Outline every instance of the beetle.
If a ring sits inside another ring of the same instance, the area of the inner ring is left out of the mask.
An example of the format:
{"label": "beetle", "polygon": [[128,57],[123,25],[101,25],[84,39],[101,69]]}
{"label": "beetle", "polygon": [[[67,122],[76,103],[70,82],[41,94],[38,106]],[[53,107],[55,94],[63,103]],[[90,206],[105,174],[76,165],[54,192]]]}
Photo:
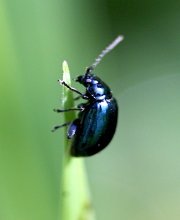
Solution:
{"label": "beetle", "polygon": [[107,47],[103,50],[92,65],[86,69],[85,74],[77,77],[75,81],[83,85],[86,89],[84,94],[72,87],[67,84],[64,80],[59,80],[59,83],[71,90],[79,95],[79,97],[87,101],[78,105],[77,108],[66,109],[64,110],[58,109],[54,109],[55,112],[65,112],[69,111],[78,110],[79,112],[77,117],[74,121],[70,122],[60,125],[54,127],[52,131],[54,131],[61,127],[68,126],[67,134],[67,138],[72,140],[70,150],[70,155],[77,157],[84,157],[91,156],[99,152],[105,148],[109,144],[113,137],[116,129],[118,117],[118,105],[116,100],[113,96],[111,90],[108,85],[104,82],[97,76],[93,72],[94,69],[99,63],[105,55],[115,47],[123,40],[123,36],[120,35]]}

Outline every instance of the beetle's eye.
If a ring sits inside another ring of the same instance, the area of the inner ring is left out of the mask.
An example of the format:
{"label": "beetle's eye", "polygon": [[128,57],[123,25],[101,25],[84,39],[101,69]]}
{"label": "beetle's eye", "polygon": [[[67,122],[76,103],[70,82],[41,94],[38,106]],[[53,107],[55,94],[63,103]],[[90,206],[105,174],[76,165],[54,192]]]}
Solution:
{"label": "beetle's eye", "polygon": [[88,83],[91,83],[93,81],[90,79],[86,79],[87,84]]}

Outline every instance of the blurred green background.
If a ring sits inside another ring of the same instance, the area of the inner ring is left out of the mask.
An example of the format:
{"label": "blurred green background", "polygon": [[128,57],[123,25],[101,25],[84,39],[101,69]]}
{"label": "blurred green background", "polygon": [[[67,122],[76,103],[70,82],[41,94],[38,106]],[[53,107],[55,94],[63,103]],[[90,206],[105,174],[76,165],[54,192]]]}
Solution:
{"label": "blurred green background", "polygon": [[58,85],[57,80],[62,72],[61,64],[64,59],[68,61],[73,78],[82,73],[87,66],[91,64],[100,51],[119,34],[124,34],[125,41],[106,57],[96,69],[97,74],[110,85],[119,103],[120,110],[118,127],[115,137],[107,149],[93,157],[86,159],[87,167],[94,205],[98,220],[120,219],[127,220],[170,220],[179,220],[180,216],[180,74],[180,1],[155,0],[147,1],[113,0],[95,1],[79,0],[75,1],[47,0],[33,0],[29,1],[19,0],[0,0],[0,155],[0,220],[57,220],[59,206],[60,178],[62,170],[63,143],[63,132],[50,133],[52,126],[63,122],[63,117],[52,112],[53,107],[61,107],[61,96],[62,88]]}

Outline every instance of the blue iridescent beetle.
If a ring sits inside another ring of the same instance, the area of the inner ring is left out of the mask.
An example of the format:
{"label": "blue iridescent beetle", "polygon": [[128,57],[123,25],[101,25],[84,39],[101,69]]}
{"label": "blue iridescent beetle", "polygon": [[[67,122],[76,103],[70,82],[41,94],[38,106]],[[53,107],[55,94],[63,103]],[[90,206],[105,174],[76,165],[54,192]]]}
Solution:
{"label": "blue iridescent beetle", "polygon": [[69,126],[67,133],[67,138],[72,140],[70,151],[70,155],[77,157],[82,157],[91,156],[97,153],[105,148],[109,144],[113,137],[115,132],[117,123],[118,115],[118,107],[116,99],[113,96],[111,90],[106,83],[92,73],[94,69],[99,63],[103,57],[123,40],[123,36],[118,36],[109,46],[105,48],[90,67],[88,67],[84,75],[81,75],[76,78],[76,81],[83,85],[86,89],[84,94],[80,92],[76,89],[66,84],[63,80],[59,80],[60,83],[72,91],[78,94],[80,98],[87,100],[87,102],[81,104],[76,108],[66,109],[64,110],[56,109],[53,110],[59,113],[60,112],[64,112],[76,110],[80,111],[77,118],[72,122],[68,122],[62,125],[55,126],[52,131],[54,131],[61,127]]}

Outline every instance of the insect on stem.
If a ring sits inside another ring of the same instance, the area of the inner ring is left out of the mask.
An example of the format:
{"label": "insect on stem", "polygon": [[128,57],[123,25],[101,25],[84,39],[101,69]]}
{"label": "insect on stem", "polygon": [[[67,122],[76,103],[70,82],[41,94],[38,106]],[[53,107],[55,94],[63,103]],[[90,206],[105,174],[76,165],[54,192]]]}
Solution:
{"label": "insect on stem", "polygon": [[118,104],[111,91],[111,88],[102,80],[97,76],[91,72],[99,63],[106,54],[112,50],[123,40],[123,36],[119,35],[115,40],[102,51],[92,64],[86,71],[84,75],[79,75],[76,80],[79,84],[83,85],[85,90],[84,94],[69,85],[63,80],[59,80],[60,85],[61,84],[73,92],[77,93],[79,98],[86,99],[86,102],[81,103],[76,106],[78,107],[61,110],[62,109],[55,109],[56,112],[64,112],[77,110],[80,111],[76,118],[73,121],[65,123],[62,125],[58,125],[54,127],[53,132],[59,128],[69,125],[67,132],[67,139],[72,139],[69,151],[69,155],[76,157],[86,157],[91,156],[99,152],[109,145],[115,133],[117,125],[118,117]]}

